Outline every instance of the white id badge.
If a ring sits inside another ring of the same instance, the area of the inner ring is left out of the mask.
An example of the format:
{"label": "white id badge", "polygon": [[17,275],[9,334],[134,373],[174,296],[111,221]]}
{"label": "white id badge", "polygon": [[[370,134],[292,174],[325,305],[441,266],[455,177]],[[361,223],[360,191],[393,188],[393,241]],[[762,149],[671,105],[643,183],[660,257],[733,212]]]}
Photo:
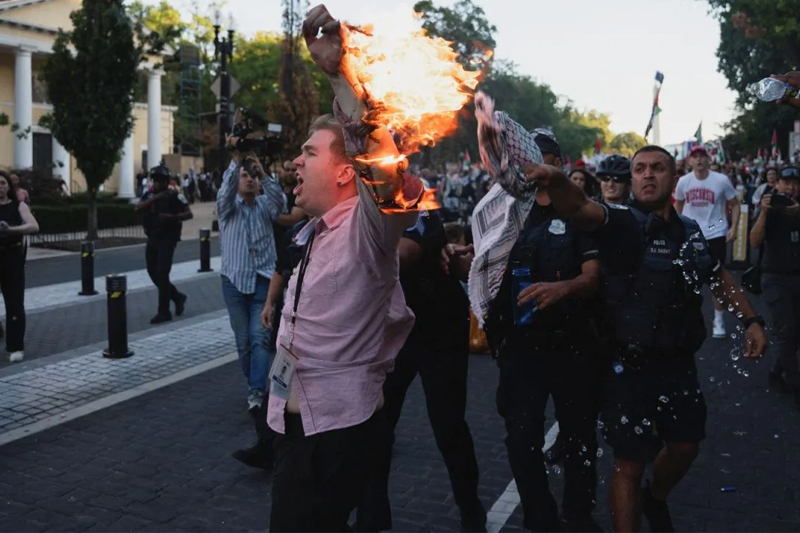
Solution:
{"label": "white id badge", "polygon": [[296,366],[297,359],[283,343],[278,343],[277,352],[270,372],[271,388],[271,393],[284,400],[289,401],[291,382]]}

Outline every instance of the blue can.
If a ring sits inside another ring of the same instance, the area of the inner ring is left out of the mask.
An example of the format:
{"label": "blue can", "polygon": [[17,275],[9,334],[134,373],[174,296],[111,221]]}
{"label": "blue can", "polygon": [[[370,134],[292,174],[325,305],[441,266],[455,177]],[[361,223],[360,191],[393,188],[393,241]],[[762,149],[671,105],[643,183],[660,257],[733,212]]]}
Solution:
{"label": "blue can", "polygon": [[512,305],[514,312],[514,325],[527,325],[531,324],[533,315],[539,309],[533,300],[521,306],[517,303],[518,296],[522,291],[533,283],[531,272],[530,268],[524,267],[512,269]]}

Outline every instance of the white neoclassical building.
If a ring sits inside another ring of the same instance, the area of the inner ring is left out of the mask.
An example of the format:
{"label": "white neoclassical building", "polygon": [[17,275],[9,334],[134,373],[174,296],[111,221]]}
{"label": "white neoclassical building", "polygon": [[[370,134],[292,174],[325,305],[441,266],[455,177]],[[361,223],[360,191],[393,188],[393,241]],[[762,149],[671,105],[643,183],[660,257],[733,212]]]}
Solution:
{"label": "white neoclassical building", "polygon": [[[81,0],[0,0],[0,112],[8,115],[10,123],[18,124],[22,132],[30,128],[30,134],[25,136],[15,135],[9,127],[0,127],[0,168],[47,168],[55,165],[53,173],[62,177],[72,192],[85,191],[85,180],[75,165],[75,161],[57,141],[47,129],[38,125],[39,119],[52,110],[37,74],[51,52],[59,28],[71,29],[70,13],[81,6]],[[124,197],[133,197],[135,193],[135,176],[140,169],[155,165],[166,155],[171,153],[173,144],[173,115],[177,108],[162,105],[161,94],[163,72],[153,66],[161,60],[154,57],[154,62],[141,65],[142,75],[146,77],[146,102],[136,102],[134,108],[135,128],[125,144],[122,159],[104,186],[105,191],[115,191]]]}

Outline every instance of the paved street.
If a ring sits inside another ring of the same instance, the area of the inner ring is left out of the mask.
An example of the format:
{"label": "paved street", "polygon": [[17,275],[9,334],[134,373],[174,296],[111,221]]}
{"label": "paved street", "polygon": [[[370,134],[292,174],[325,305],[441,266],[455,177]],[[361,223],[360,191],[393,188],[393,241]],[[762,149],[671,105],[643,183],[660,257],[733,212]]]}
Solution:
{"label": "paved street", "polygon": [[[147,323],[155,308],[155,290],[144,286],[128,294],[130,346],[137,354],[126,360],[102,359],[106,336],[105,298],[64,303],[30,313],[25,363],[0,365],[0,531],[254,531],[268,528],[270,478],[268,473],[248,469],[231,458],[229,452],[254,442],[253,422],[245,410],[245,382],[239,371],[219,287],[218,273],[198,274],[187,267],[177,286],[191,296],[185,317],[153,328]],[[707,340],[697,360],[709,407],[708,436],[696,465],[670,499],[677,529],[690,531],[791,531],[800,529],[800,415],[786,398],[766,389],[767,362],[734,361],[729,353],[742,336],[729,318],[729,333],[738,339]],[[395,531],[458,531],[459,522],[446,473],[428,425],[421,388],[416,382],[409,393],[396,442],[391,487]],[[471,357],[468,419],[474,435],[481,471],[480,497],[491,512],[490,531],[519,531],[522,520],[507,461],[502,423],[493,408],[497,369],[488,356]],[[58,257],[28,264],[31,292],[51,285],[54,299],[57,286],[79,278],[31,268],[37,262],[77,259]],[[609,449],[602,449],[596,517],[608,531],[607,494],[611,466]],[[138,271],[143,249],[105,251],[110,271]],[[560,491],[564,475],[554,467],[549,475],[555,490]],[[720,487],[735,487],[735,492],[720,492]],[[196,260],[188,250],[182,261]]]}

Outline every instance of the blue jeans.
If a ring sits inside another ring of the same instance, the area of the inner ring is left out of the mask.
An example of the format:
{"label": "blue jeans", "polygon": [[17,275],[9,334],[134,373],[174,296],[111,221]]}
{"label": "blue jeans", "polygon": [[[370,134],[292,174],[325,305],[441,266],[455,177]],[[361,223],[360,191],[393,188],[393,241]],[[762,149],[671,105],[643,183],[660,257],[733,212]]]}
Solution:
{"label": "blue jeans", "polygon": [[260,316],[266,301],[270,280],[261,276],[257,277],[256,290],[255,294],[245,294],[240,292],[226,277],[222,276],[222,290],[224,299],[229,312],[230,323],[233,330],[241,367],[244,374],[248,381],[250,395],[265,396],[267,377],[272,361],[272,354],[269,349],[269,332],[262,326]]}

